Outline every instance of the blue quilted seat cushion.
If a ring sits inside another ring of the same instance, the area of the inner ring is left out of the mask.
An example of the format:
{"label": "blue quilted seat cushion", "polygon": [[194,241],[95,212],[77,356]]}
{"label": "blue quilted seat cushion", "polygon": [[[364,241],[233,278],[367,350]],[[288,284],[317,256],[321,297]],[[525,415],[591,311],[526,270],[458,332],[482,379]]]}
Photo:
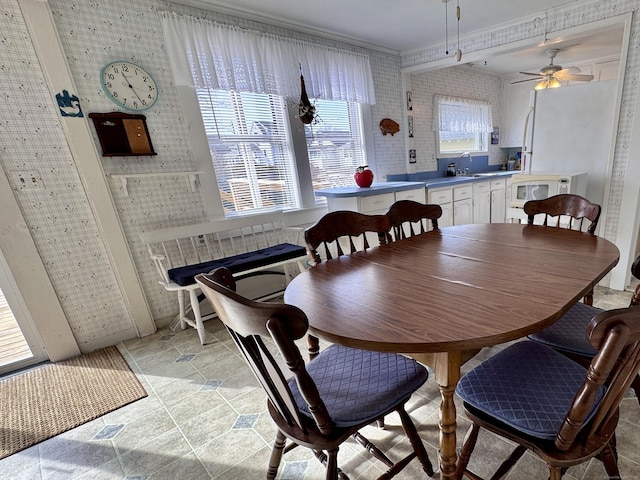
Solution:
{"label": "blue quilted seat cushion", "polygon": [[[543,439],[554,439],[571,405],[575,394],[584,382],[586,375],[586,369],[548,346],[533,341],[522,341],[511,346],[485,361],[461,378],[455,391],[467,404],[528,435]],[[589,422],[604,394],[605,388],[601,387],[584,424]]]}
{"label": "blue quilted seat cushion", "polygon": [[603,310],[583,303],[576,303],[572,308],[550,327],[529,336],[530,339],[550,346],[553,348],[585,357],[593,357],[598,352],[590,343],[586,333],[586,329],[591,319],[596,315],[604,311]]}
{"label": "blue quilted seat cushion", "polygon": [[[375,420],[403,399],[409,396],[427,381],[428,371],[415,361],[397,354],[366,351],[332,344],[307,364],[307,370],[315,382],[328,411],[336,426],[343,427]],[[296,381],[292,378],[288,382],[300,412],[312,418],[309,408],[298,389]]]}
{"label": "blue quilted seat cushion", "polygon": [[209,272],[214,269],[221,267],[227,267],[233,274],[255,268],[264,267],[274,263],[288,260],[307,255],[304,247],[287,243],[277,245],[241,254],[214,260],[193,265],[189,265],[168,270],[169,278],[174,282],[182,286],[190,285],[195,283],[194,277],[199,274]]}

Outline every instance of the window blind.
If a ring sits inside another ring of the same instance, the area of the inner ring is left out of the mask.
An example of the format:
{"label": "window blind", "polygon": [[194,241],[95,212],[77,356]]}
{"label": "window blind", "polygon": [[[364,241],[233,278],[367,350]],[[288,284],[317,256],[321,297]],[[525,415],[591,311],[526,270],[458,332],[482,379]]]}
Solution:
{"label": "window blind", "polygon": [[[366,164],[365,149],[363,136],[362,117],[359,104],[354,102],[345,102],[316,99],[312,102],[316,106],[317,116],[315,122],[305,126],[305,132],[314,191],[323,188],[346,186],[354,185],[354,174],[357,167]],[[317,203],[326,203],[326,198],[317,196]]]}
{"label": "window blind", "polygon": [[281,96],[199,88],[196,89],[220,193],[226,214],[230,216],[264,211],[299,208],[299,198],[295,174],[295,167],[287,132],[289,128],[285,105]]}

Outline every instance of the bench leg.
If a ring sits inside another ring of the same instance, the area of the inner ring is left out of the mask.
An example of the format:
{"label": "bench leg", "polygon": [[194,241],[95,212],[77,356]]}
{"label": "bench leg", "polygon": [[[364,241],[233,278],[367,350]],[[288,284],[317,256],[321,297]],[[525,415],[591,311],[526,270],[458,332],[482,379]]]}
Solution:
{"label": "bench leg", "polygon": [[179,317],[180,327],[183,331],[185,329],[187,325],[185,321],[186,313],[185,306],[184,291],[182,290],[178,290],[180,291],[177,291],[178,296],[179,310]]}
{"label": "bench leg", "polygon": [[195,327],[197,331],[202,345],[206,344],[205,343],[206,333],[204,327],[203,321],[201,315],[200,307],[197,292],[195,289],[189,290],[191,306],[194,317]]}

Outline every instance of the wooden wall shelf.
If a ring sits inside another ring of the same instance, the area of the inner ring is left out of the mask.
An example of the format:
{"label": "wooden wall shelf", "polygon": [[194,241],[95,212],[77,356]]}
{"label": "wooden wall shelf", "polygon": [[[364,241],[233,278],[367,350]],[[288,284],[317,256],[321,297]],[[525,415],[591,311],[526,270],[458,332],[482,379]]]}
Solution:
{"label": "wooden wall shelf", "polygon": [[128,179],[131,178],[159,177],[182,176],[187,176],[192,192],[196,191],[199,180],[199,176],[203,173],[200,171],[190,171],[186,172],[168,172],[146,173],[115,174],[109,175],[115,179],[120,179],[125,196],[129,196],[128,187]]}

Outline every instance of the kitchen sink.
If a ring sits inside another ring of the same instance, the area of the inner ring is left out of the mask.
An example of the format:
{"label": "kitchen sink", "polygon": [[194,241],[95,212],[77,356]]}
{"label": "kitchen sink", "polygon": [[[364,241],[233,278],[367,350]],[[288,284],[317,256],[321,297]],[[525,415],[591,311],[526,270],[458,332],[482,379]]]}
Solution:
{"label": "kitchen sink", "polygon": [[482,177],[489,177],[496,176],[499,174],[492,172],[488,172],[486,173],[464,174],[460,174],[457,176],[473,178]]}

